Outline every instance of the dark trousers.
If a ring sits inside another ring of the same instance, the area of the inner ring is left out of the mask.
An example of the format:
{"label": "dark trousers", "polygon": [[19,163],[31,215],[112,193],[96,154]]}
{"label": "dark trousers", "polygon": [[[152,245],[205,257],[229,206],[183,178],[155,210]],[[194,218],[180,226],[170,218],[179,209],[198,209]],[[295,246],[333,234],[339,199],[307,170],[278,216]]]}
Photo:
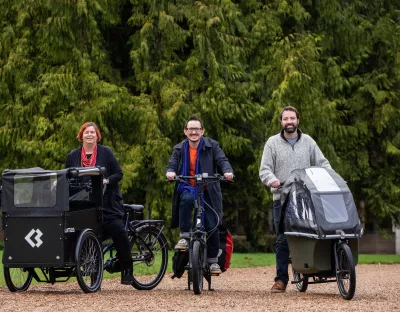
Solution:
{"label": "dark trousers", "polygon": [[[184,233],[189,233],[191,229],[192,212],[194,207],[194,196],[189,193],[182,193],[180,198],[179,215],[179,225],[181,234]],[[210,235],[210,232],[207,237],[207,255],[209,263],[217,263],[218,259],[219,245],[219,233],[218,228]],[[206,203],[204,205],[205,210],[204,215],[204,222],[205,230],[208,232],[213,229],[217,226],[218,219],[216,213],[207,205],[211,205],[211,201],[208,193],[206,191],[204,194],[204,199]]]}
{"label": "dark trousers", "polygon": [[117,254],[121,264],[121,269],[132,269],[132,265],[131,248],[128,237],[125,231],[123,221],[117,217],[112,219],[108,219],[104,220],[103,227],[103,233],[104,237],[111,237],[113,241],[115,247],[117,251]]}
{"label": "dark trousers", "polygon": [[276,264],[277,276],[275,277],[275,281],[280,281],[287,285],[289,278],[288,274],[289,254],[289,249],[286,237],[284,234],[278,234],[278,229],[280,214],[279,216],[280,205],[280,201],[278,200],[273,202],[273,213],[275,233],[277,234],[276,249]]}

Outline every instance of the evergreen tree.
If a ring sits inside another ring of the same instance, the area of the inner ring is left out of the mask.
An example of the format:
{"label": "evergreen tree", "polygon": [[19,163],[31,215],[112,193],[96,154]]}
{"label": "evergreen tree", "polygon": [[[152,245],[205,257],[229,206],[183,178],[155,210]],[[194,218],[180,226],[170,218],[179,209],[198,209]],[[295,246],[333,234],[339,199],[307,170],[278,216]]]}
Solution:
{"label": "evergreen tree", "polygon": [[122,165],[124,178],[121,184],[125,201],[146,204],[147,217],[165,219],[169,225],[173,185],[165,183],[165,169],[174,145],[184,139],[183,128],[185,120],[193,113],[203,119],[207,136],[217,140],[233,165],[236,177],[235,184],[223,186],[225,220],[236,234],[245,234],[256,248],[267,248],[266,233],[271,232],[271,196],[258,177],[261,155],[266,139],[280,130],[278,113],[286,105],[297,106],[301,115],[301,129],[315,139],[335,170],[348,181],[364,222],[374,226],[385,221],[399,221],[399,101],[400,2],[393,0],[362,1],[260,0],[243,1],[233,0],[168,1],[138,0],[27,0],[15,1],[3,0],[0,16],[2,23],[0,42],[0,169],[40,166],[49,169],[63,168],[67,152],[79,146],[75,137],[82,123],[90,120],[98,123],[104,139],[102,143],[111,147]]}

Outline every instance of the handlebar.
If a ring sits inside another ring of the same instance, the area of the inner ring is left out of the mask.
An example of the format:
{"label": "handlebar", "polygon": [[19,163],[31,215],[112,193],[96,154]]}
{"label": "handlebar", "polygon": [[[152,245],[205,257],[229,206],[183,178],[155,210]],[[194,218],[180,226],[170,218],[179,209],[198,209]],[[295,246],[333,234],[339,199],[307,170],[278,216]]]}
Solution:
{"label": "handlebar", "polygon": [[228,182],[233,182],[233,180],[229,180],[227,179],[222,175],[216,173],[216,174],[210,176],[206,173],[202,173],[204,174],[198,174],[193,176],[189,176],[179,175],[175,176],[173,180],[167,180],[170,182],[184,182],[182,183],[189,182],[186,180],[195,180],[197,185],[198,184],[207,184],[206,181],[209,181],[209,183],[221,181]]}
{"label": "handlebar", "polygon": [[222,181],[227,179],[223,176],[219,174],[215,174],[209,177],[207,173],[202,173],[204,174],[199,174],[192,176],[187,176],[179,175],[174,178],[177,179],[185,179],[206,180],[218,180]]}
{"label": "handlebar", "polygon": [[68,173],[70,178],[74,178],[82,176],[99,175],[104,175],[106,171],[105,167],[101,167],[97,166],[98,167],[78,167],[68,168]]}
{"label": "handlebar", "polygon": [[275,188],[279,190],[282,189],[283,186],[286,181],[281,181],[279,187]]}

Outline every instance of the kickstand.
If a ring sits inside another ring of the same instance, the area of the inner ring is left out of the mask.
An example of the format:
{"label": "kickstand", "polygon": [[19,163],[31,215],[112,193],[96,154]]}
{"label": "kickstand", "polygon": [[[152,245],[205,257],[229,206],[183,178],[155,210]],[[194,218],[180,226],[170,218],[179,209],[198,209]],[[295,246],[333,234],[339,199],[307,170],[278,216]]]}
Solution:
{"label": "kickstand", "polygon": [[214,291],[214,290],[211,286],[211,274],[205,274],[204,277],[208,283],[208,290],[210,291]]}
{"label": "kickstand", "polygon": [[192,278],[191,270],[188,270],[188,275],[187,288],[188,286],[187,290],[191,290]]}

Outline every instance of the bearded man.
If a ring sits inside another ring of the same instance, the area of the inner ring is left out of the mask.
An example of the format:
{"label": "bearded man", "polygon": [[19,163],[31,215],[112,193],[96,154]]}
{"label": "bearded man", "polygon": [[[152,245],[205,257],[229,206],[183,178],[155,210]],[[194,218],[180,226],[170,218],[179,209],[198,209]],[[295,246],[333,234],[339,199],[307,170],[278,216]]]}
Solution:
{"label": "bearded man", "polygon": [[282,128],[281,132],[269,138],[265,145],[263,153],[259,172],[259,176],[262,182],[268,187],[270,187],[273,195],[273,213],[275,233],[277,234],[276,249],[276,267],[277,273],[275,278],[275,282],[271,289],[272,293],[280,293],[285,292],[289,279],[288,273],[289,255],[289,249],[285,235],[278,230],[280,215],[280,186],[289,176],[291,171],[295,169],[303,169],[315,166],[332,169],[329,162],[324,156],[317,144],[309,135],[302,133],[298,127],[300,120],[300,115],[296,108],[288,106],[283,108],[279,115]]}

